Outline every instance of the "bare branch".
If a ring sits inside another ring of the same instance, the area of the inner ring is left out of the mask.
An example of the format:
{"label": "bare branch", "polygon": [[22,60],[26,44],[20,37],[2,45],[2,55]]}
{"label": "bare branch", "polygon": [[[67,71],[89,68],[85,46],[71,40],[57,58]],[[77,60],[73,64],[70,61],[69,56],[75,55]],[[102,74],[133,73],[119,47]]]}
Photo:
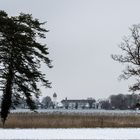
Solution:
{"label": "bare branch", "polygon": [[[126,66],[125,70],[122,71],[122,73],[119,78],[121,79],[125,79],[125,80],[130,78],[133,77],[137,77],[139,80],[140,76],[140,24],[136,25],[133,25],[130,29],[130,34],[127,38],[126,36],[124,37],[122,42],[119,47],[122,51],[122,54],[117,55],[115,54],[116,55],[111,55],[112,59],[121,63],[126,64]],[[138,80],[137,79],[137,83],[132,86],[130,86],[130,90],[132,91],[135,91],[140,90],[140,81]]]}

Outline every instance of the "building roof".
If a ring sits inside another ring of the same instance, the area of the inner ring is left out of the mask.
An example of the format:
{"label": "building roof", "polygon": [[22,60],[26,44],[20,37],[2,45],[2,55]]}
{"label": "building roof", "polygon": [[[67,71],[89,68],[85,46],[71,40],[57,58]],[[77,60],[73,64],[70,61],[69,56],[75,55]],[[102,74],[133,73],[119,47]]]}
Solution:
{"label": "building roof", "polygon": [[89,101],[93,101],[94,103],[94,100],[88,100],[82,99],[76,100],[72,99],[74,100],[69,100],[65,99],[60,102],[65,103],[77,103],[75,102],[82,103],[88,103]]}

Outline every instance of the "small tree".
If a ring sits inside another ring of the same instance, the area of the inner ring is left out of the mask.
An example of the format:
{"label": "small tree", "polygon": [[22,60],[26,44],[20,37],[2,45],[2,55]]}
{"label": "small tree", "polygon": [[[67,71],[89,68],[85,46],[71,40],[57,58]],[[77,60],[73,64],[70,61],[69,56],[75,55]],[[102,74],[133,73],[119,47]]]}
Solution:
{"label": "small tree", "polygon": [[75,109],[78,109],[78,102],[76,102],[75,105]]}
{"label": "small tree", "polygon": [[89,106],[90,110],[93,106],[93,103],[97,102],[96,101],[96,100],[90,97],[90,98],[87,99]]}
{"label": "small tree", "polygon": [[101,107],[102,109],[106,109],[107,110],[111,109],[111,105],[108,100],[102,100],[101,102],[100,100]]}
{"label": "small tree", "polygon": [[1,107],[1,116],[3,124],[4,124],[11,107],[13,97],[15,96],[18,100],[21,98],[25,97],[27,104],[28,105],[30,109],[35,109],[36,107],[34,100],[34,98],[38,98],[40,94],[40,90],[37,85],[37,82],[41,81],[43,84],[43,86],[50,87],[50,83],[46,80],[45,75],[40,71],[41,63],[42,62],[44,62],[50,69],[51,67],[51,62],[47,55],[49,54],[48,49],[45,44],[42,44],[38,41],[42,38],[43,40],[45,37],[45,33],[49,31],[42,27],[45,23],[41,23],[38,19],[33,19],[32,15],[26,14],[21,13],[19,16],[13,17],[9,17],[6,12],[2,11],[0,11],[0,83],[1,87],[0,87],[3,92],[2,102]]}
{"label": "small tree", "polygon": [[52,101],[50,97],[48,96],[47,96],[43,98],[41,104],[42,102],[43,108],[48,108],[52,105]]}
{"label": "small tree", "polygon": [[136,25],[133,25],[130,29],[130,35],[127,37],[125,36],[122,43],[119,45],[121,46],[119,46],[122,51],[122,54],[120,55],[112,55],[112,57],[114,60],[124,64],[126,64],[126,68],[122,73],[120,76],[121,79],[128,79],[132,77],[134,77],[136,79],[136,83],[129,87],[130,91],[131,91],[135,92],[140,90],[140,24]]}
{"label": "small tree", "polygon": [[114,107],[116,109],[127,109],[126,98],[127,97],[123,94],[119,94],[117,95],[111,95],[110,98],[111,103],[112,107]]}

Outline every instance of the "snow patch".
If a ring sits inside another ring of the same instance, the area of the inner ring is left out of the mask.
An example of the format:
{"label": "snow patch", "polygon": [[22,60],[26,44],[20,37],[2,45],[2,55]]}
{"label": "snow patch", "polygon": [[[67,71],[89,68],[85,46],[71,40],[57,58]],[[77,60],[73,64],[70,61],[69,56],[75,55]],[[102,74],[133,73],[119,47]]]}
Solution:
{"label": "snow patch", "polygon": [[3,140],[6,139],[10,140],[11,139],[36,139],[40,140],[47,139],[98,139],[119,139],[117,140],[124,139],[140,139],[140,128],[96,128],[86,129],[82,128],[84,129],[0,129],[0,140],[3,139]]}

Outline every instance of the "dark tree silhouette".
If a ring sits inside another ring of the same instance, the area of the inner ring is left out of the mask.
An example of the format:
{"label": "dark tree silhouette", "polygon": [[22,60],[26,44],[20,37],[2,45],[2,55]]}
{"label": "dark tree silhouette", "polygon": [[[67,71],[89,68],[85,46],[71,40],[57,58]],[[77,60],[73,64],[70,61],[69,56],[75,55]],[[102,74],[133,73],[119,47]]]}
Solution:
{"label": "dark tree silhouette", "polygon": [[40,91],[37,85],[37,82],[41,81],[43,84],[43,86],[50,87],[50,83],[46,80],[45,75],[40,71],[41,63],[42,62],[43,62],[50,68],[52,67],[50,59],[48,57],[48,49],[45,44],[42,44],[39,42],[41,38],[44,39],[45,37],[45,33],[49,31],[42,27],[45,23],[40,23],[38,19],[34,19],[31,15],[22,13],[18,16],[13,17],[9,17],[6,12],[2,11],[0,11],[0,84],[0,88],[3,92],[2,102],[1,107],[1,117],[3,124],[4,124],[10,110],[10,109],[12,102],[13,97],[17,99],[25,97],[27,104],[31,110],[36,109],[36,105],[35,104],[34,99],[39,97],[40,93]]}
{"label": "dark tree silhouette", "polygon": [[52,104],[53,103],[51,99],[51,97],[47,96],[43,98],[41,103],[42,103],[43,106],[41,107],[45,108],[49,108]]}
{"label": "dark tree silhouette", "polygon": [[127,65],[125,69],[120,76],[121,79],[128,79],[132,77],[136,79],[136,83],[129,87],[130,91],[131,91],[135,92],[140,90],[140,24],[136,25],[133,25],[130,29],[130,35],[126,37],[126,35],[123,40],[123,41],[119,46],[122,51],[122,54],[120,55],[112,55],[112,57],[114,60]]}
{"label": "dark tree silhouette", "polygon": [[90,97],[90,98],[87,99],[89,106],[90,110],[93,106],[93,103],[97,102],[96,101],[96,100]]}

